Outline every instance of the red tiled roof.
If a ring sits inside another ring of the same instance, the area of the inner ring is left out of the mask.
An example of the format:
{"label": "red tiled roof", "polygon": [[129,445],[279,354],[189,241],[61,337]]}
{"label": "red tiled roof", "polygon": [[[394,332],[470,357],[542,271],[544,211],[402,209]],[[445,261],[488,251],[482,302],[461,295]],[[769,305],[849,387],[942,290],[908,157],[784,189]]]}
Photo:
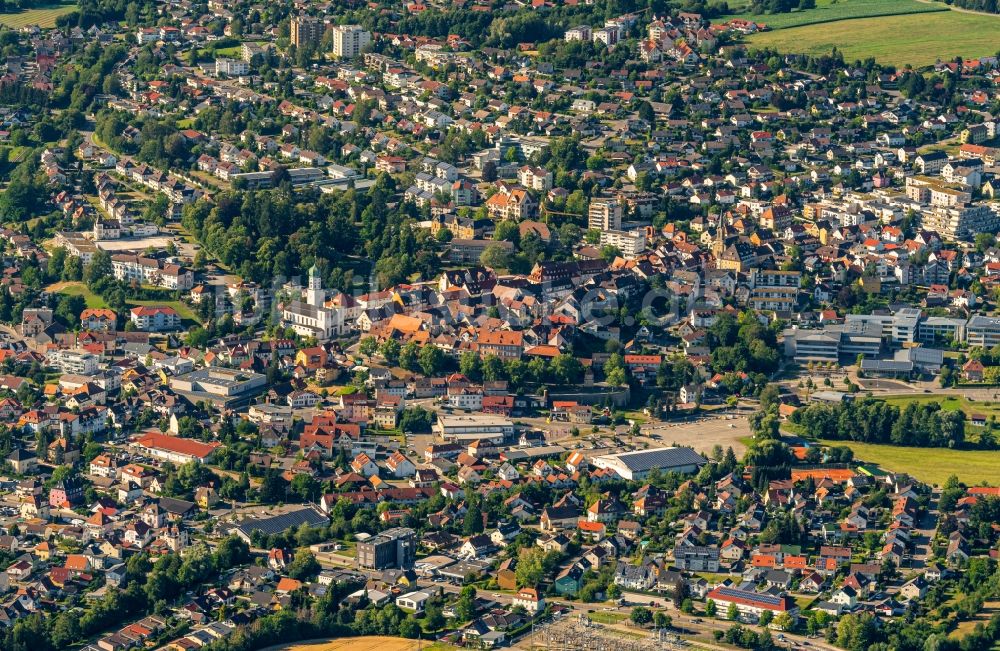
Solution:
{"label": "red tiled roof", "polygon": [[221,444],[217,442],[209,443],[204,443],[190,439],[162,434],[155,432],[148,432],[140,438],[136,439],[136,443],[146,448],[163,450],[180,454],[192,456],[203,459],[209,456]]}

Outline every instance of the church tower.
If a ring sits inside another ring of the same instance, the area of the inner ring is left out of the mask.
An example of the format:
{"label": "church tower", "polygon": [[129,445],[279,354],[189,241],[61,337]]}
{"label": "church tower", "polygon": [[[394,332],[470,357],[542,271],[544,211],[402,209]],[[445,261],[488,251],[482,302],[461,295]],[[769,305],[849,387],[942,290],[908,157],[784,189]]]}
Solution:
{"label": "church tower", "polygon": [[716,236],[712,244],[712,255],[718,260],[726,249],[729,243],[728,221],[725,215],[720,215],[719,224],[716,231]]}
{"label": "church tower", "polygon": [[322,307],[325,301],[325,292],[322,285],[322,279],[317,268],[314,264],[309,270],[308,274],[307,303],[312,306],[317,307]]}

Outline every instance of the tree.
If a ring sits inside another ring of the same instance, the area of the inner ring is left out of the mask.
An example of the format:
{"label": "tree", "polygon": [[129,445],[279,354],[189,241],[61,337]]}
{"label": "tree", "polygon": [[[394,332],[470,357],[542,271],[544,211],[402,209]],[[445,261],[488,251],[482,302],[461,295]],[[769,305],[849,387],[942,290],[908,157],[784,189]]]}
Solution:
{"label": "tree", "polygon": [[442,351],[434,345],[427,345],[420,348],[419,359],[419,365],[424,374],[429,376],[437,374],[444,364],[444,356]]}
{"label": "tree", "polygon": [[624,361],[620,354],[615,353],[610,355],[604,366],[605,375],[607,382],[613,386],[624,386],[627,382],[627,378],[625,370]]}
{"label": "tree", "polygon": [[836,639],[837,645],[849,651],[861,651],[869,648],[876,636],[877,626],[873,615],[866,613],[859,615],[853,615],[849,614],[842,617],[837,626],[837,634]]}
{"label": "tree", "polygon": [[638,606],[633,609],[630,618],[632,622],[640,626],[645,625],[653,621],[653,614],[647,607]]}
{"label": "tree", "polygon": [[483,532],[484,528],[482,515],[479,500],[475,498],[469,500],[463,522],[463,533],[467,536],[478,534]]}
{"label": "tree", "polygon": [[660,629],[667,629],[672,627],[672,617],[661,611],[655,612],[654,619],[653,618],[655,628]]}
{"label": "tree", "polygon": [[319,573],[321,567],[313,554],[305,550],[295,552],[294,558],[288,569],[288,575],[292,578],[298,580],[305,580]]}
{"label": "tree", "polygon": [[546,552],[542,549],[538,547],[533,547],[528,550],[524,551],[519,558],[515,571],[516,582],[519,587],[535,587],[544,579],[546,572],[546,565],[545,560]]}
{"label": "tree", "polygon": [[286,493],[287,483],[278,471],[274,470],[268,470],[265,474],[259,489],[259,497],[260,501],[266,504],[273,504],[281,502],[285,499]]}
{"label": "tree", "polygon": [[740,617],[739,607],[734,603],[730,603],[730,604],[727,610],[727,619],[734,621],[739,621]]}
{"label": "tree", "polygon": [[422,630],[418,621],[411,615],[406,618],[400,623],[398,634],[402,637],[410,639],[415,639],[419,638]]}
{"label": "tree", "polygon": [[638,117],[653,126],[655,125],[655,112],[649,101],[643,101],[638,108]]}
{"label": "tree", "polygon": [[482,376],[484,380],[491,382],[502,380],[505,374],[505,367],[503,361],[498,357],[494,355],[487,355],[482,362]]}
{"label": "tree", "polygon": [[369,336],[362,339],[359,344],[359,352],[366,357],[370,361],[371,357],[378,351],[378,344],[377,339],[373,336]]}
{"label": "tree", "polygon": [[402,347],[400,352],[399,365],[403,368],[410,371],[418,371],[420,368],[419,361],[420,347],[415,341],[411,341]]}
{"label": "tree", "polygon": [[443,614],[441,607],[436,605],[431,605],[427,607],[425,614],[425,623],[429,631],[436,631],[442,629],[446,624],[446,619]]}
{"label": "tree", "polygon": [[768,411],[773,407],[777,408],[780,400],[780,390],[777,384],[769,384],[760,392],[759,396],[760,406],[763,411]]}
{"label": "tree", "polygon": [[483,266],[495,269],[507,269],[510,263],[508,249],[499,243],[494,243],[487,246],[483,251],[480,257],[480,262]]}
{"label": "tree", "polygon": [[398,365],[401,351],[401,346],[397,340],[390,338],[385,340],[380,347],[379,352],[390,366]]}
{"label": "tree", "polygon": [[99,248],[93,255],[90,263],[85,270],[84,279],[88,286],[92,288],[100,281],[104,279],[113,278],[113,267],[110,253]]}
{"label": "tree", "polygon": [[475,616],[475,600],[477,592],[475,586],[465,586],[460,593],[454,607],[455,618],[459,621],[464,622],[472,620]]}
{"label": "tree", "polygon": [[433,413],[420,406],[412,407],[404,410],[400,417],[399,428],[403,433],[413,433],[430,432],[432,427],[434,418]]}
{"label": "tree", "polygon": [[483,181],[490,182],[496,181],[497,177],[497,167],[495,161],[486,161],[483,166],[482,171],[482,177]]}
{"label": "tree", "polygon": [[705,610],[706,616],[715,617],[717,613],[717,605],[715,601],[709,598],[706,602]]}
{"label": "tree", "polygon": [[[781,613],[775,618],[774,625],[781,630],[786,631],[791,630],[793,623],[791,616],[787,613]],[[815,620],[810,619],[809,622],[813,622]]]}
{"label": "tree", "polygon": [[317,497],[320,487],[319,482],[309,475],[304,473],[300,473],[295,475],[290,483],[289,492],[295,494],[303,502],[308,502]]}
{"label": "tree", "polygon": [[774,617],[773,612],[769,611],[764,611],[761,615],[758,622],[761,627],[766,628],[772,621]]}
{"label": "tree", "polygon": [[473,381],[480,381],[482,372],[482,361],[480,356],[477,352],[471,351],[462,352],[459,362],[459,369],[461,373]]}

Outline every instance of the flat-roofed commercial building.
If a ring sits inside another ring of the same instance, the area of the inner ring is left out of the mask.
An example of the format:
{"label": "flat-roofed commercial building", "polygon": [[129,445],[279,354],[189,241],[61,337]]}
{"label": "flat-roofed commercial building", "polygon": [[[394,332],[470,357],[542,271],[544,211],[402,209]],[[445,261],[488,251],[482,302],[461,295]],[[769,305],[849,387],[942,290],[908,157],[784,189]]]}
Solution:
{"label": "flat-roofed commercial building", "polygon": [[787,614],[795,621],[798,615],[799,610],[794,599],[786,595],[777,595],[745,590],[727,586],[718,586],[706,596],[717,604],[717,612],[728,618],[729,605],[735,605],[739,614],[739,620],[754,624],[766,610],[774,615]]}
{"label": "flat-roofed commercial building", "polygon": [[230,405],[247,402],[254,396],[260,393],[266,387],[266,375],[236,369],[220,368],[203,368],[170,379],[170,387],[177,393],[195,402],[199,400],[208,400],[216,404]]}
{"label": "flat-roofed commercial building", "polygon": [[664,472],[675,472],[684,474],[696,472],[701,466],[707,463],[706,459],[690,448],[678,447],[667,447],[653,449],[619,453],[598,456],[591,459],[591,464],[596,467],[610,469],[614,471],[623,478],[629,480],[640,480],[646,477],[654,468]]}
{"label": "flat-roofed commercial building", "polygon": [[480,439],[488,439],[500,442],[514,434],[515,428],[513,422],[501,416],[488,414],[464,414],[458,415],[438,414],[438,420],[436,424],[436,431],[444,439],[450,441],[468,441]]}
{"label": "flat-roofed commercial building", "polygon": [[981,315],[975,315],[968,320],[965,330],[967,342],[969,346],[976,346],[984,348],[990,348],[1000,344],[1000,318]]}

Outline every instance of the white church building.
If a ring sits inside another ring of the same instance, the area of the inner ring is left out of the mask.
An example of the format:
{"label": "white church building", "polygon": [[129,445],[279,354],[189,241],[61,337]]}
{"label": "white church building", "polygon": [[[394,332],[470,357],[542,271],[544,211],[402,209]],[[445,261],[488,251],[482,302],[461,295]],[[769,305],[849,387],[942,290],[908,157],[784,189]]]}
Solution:
{"label": "white church building", "polygon": [[315,265],[309,269],[307,287],[304,292],[304,300],[292,300],[283,307],[282,316],[283,324],[290,327],[297,333],[303,336],[311,336],[320,340],[324,340],[343,335],[350,329],[349,321],[345,317],[345,308],[338,305],[339,301],[326,301],[326,295],[318,270]]}

